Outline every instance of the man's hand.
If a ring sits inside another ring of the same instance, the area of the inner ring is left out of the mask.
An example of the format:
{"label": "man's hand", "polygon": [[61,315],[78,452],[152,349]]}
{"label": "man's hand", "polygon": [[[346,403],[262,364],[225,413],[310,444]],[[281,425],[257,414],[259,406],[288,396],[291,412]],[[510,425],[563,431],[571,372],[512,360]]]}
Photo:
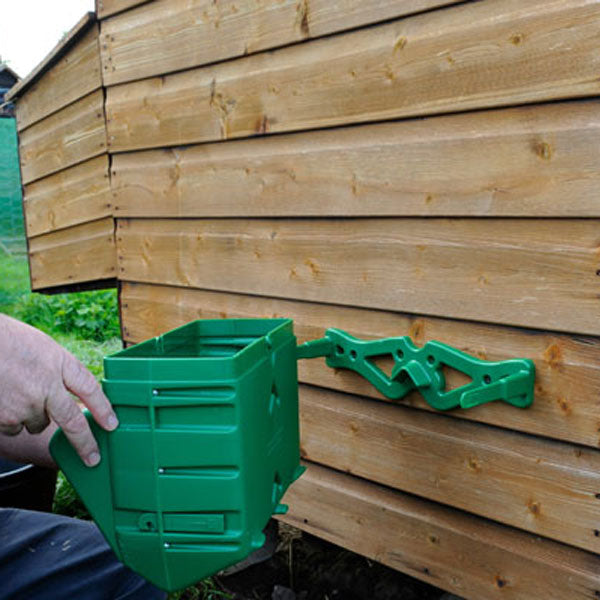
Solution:
{"label": "man's hand", "polygon": [[89,409],[97,422],[108,431],[117,428],[118,422],[110,404],[94,377],[76,358],[41,331],[5,315],[0,315],[0,434],[17,435],[24,427],[31,433],[40,433],[53,421],[61,428],[87,466],[93,466],[100,461],[99,450],[86,419],[71,393],[78,397]]}

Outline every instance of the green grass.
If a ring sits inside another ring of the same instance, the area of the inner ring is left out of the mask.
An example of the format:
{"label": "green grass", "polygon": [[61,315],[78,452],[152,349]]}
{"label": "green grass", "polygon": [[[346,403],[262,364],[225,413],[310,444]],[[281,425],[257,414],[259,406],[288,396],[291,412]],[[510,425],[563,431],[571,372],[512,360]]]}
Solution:
{"label": "green grass", "polygon": [[56,487],[52,509],[54,513],[85,520],[90,520],[90,515],[75,491],[62,472],[58,472]]}
{"label": "green grass", "polygon": [[26,261],[22,259],[14,259],[4,253],[0,249],[0,312],[11,314],[24,294],[28,292],[30,286],[28,266]]}
{"label": "green grass", "polygon": [[103,376],[103,360],[104,356],[115,353],[123,348],[120,338],[113,338],[100,342],[96,342],[92,340],[87,340],[65,334],[54,334],[52,337],[61,345],[74,355],[99,379]]}
{"label": "green grass", "polygon": [[168,598],[168,600],[233,600],[234,596],[220,590],[213,578],[208,578],[194,586],[182,591],[171,593]]}

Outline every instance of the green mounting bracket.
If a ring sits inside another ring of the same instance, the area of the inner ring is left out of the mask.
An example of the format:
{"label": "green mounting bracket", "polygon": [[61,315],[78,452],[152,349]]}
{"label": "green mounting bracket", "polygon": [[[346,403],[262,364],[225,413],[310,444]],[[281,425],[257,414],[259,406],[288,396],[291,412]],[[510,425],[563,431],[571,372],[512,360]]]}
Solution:
{"label": "green mounting bracket", "polygon": [[[407,336],[368,341],[359,339],[341,330],[328,329],[324,338],[304,343],[297,348],[297,358],[302,359],[325,357],[328,367],[353,370],[369,381],[377,390],[390,399],[400,399],[416,389],[421,393],[429,405],[438,410],[449,410],[460,406],[464,409],[499,400],[521,408],[526,408],[533,403],[535,370],[534,363],[528,359],[513,359],[497,362],[481,360],[440,342],[430,341],[419,349]],[[444,374],[444,366],[458,371],[470,378],[470,382],[448,391]],[[394,365],[390,377],[373,362],[376,357],[393,356]]]}

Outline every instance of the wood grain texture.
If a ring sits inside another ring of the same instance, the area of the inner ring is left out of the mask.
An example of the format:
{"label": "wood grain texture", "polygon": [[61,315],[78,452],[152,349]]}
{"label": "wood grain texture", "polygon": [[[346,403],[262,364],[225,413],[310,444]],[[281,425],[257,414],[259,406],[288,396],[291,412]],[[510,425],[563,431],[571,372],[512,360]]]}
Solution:
{"label": "wood grain texture", "polygon": [[106,131],[103,107],[103,91],[98,90],[31,126],[20,133],[20,155],[22,178],[24,185],[40,178],[106,152]]}
{"label": "wood grain texture", "polygon": [[34,236],[112,215],[112,198],[109,181],[109,164],[108,155],[104,154],[29,184],[24,187],[24,208],[26,215],[27,236]]}
{"label": "wood grain texture", "polygon": [[35,237],[29,239],[29,256],[32,286],[34,290],[106,279],[115,277],[115,261],[114,222],[112,217],[106,218]]}
{"label": "wood grain texture", "polygon": [[494,0],[485,0],[418,15],[390,23],[224,63],[111,87],[107,93],[109,143],[113,152],[194,143],[371,121],[596,95],[600,92],[600,53],[597,42],[600,0]]}
{"label": "wood grain texture", "polygon": [[301,385],[300,394],[301,452],[303,458],[397,489],[424,497],[540,535],[595,552],[600,551],[600,537],[595,534],[600,516],[600,451],[539,438],[403,407]]}
{"label": "wood grain texture", "polygon": [[172,149],[116,154],[112,166],[116,216],[162,217],[281,216],[536,216],[600,216],[597,190],[600,186],[600,101],[570,102],[347,128]]}
{"label": "wood grain texture", "polygon": [[[225,293],[123,282],[120,303],[124,339],[128,342],[137,343],[199,318],[292,318],[299,343],[321,338],[328,327],[343,329],[360,338],[367,339],[409,335],[419,346],[431,340],[438,340],[484,359],[496,361],[525,356],[534,360],[536,369],[535,402],[528,410],[517,410],[502,403],[494,403],[465,411],[455,410],[444,414],[595,447],[600,445],[600,407],[597,401],[597,394],[600,387],[600,340],[468,322],[406,315],[406,314]],[[326,388],[383,399],[368,382],[353,372],[328,368],[323,359],[298,361],[299,381]],[[419,394],[413,394],[402,401],[405,405],[431,410]],[[461,384],[454,373],[448,373],[450,388]]]}
{"label": "wood grain texture", "polygon": [[537,537],[421,499],[399,493],[307,462],[308,470],[287,492],[284,501],[290,505],[290,512],[280,519],[294,526],[449,591],[469,600],[496,600],[503,598],[514,600],[590,600],[600,593],[599,556]]}
{"label": "wood grain texture", "polygon": [[187,69],[341,31],[411,14],[441,6],[452,4],[458,0],[345,0],[334,2],[326,0],[222,0],[217,3],[212,0],[157,0],[132,11],[126,12],[104,22],[102,28],[102,59],[106,86]]}
{"label": "wood grain texture", "polygon": [[120,279],[391,310],[587,334],[599,334],[600,253],[597,220],[447,219],[306,219],[149,220],[121,219],[118,225]]}
{"label": "wood grain texture", "polygon": [[13,101],[20,96],[56,63],[65,53],[69,51],[76,42],[84,35],[86,31],[96,23],[96,15],[92,12],[87,12],[62,38],[44,59],[25,77],[9,90],[5,97],[6,101]]}
{"label": "wood grain texture", "polygon": [[93,23],[88,28],[81,39],[54,64],[37,79],[18,100],[16,112],[17,124],[20,131],[34,123],[94,91],[102,87],[100,57],[98,37],[99,29],[97,23]]}
{"label": "wood grain texture", "polygon": [[110,16],[118,13],[152,1],[153,0],[95,0],[96,12],[100,19],[104,19]]}

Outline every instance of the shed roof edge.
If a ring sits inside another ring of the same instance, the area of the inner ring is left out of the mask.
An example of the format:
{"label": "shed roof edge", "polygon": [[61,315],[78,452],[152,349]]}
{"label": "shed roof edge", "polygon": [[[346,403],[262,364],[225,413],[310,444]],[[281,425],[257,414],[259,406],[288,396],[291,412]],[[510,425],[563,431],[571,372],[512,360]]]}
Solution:
{"label": "shed roof edge", "polygon": [[63,38],[57,44],[43,60],[25,77],[12,87],[6,95],[5,100],[14,100],[21,95],[51,67],[78,41],[97,20],[95,12],[87,12]]}

